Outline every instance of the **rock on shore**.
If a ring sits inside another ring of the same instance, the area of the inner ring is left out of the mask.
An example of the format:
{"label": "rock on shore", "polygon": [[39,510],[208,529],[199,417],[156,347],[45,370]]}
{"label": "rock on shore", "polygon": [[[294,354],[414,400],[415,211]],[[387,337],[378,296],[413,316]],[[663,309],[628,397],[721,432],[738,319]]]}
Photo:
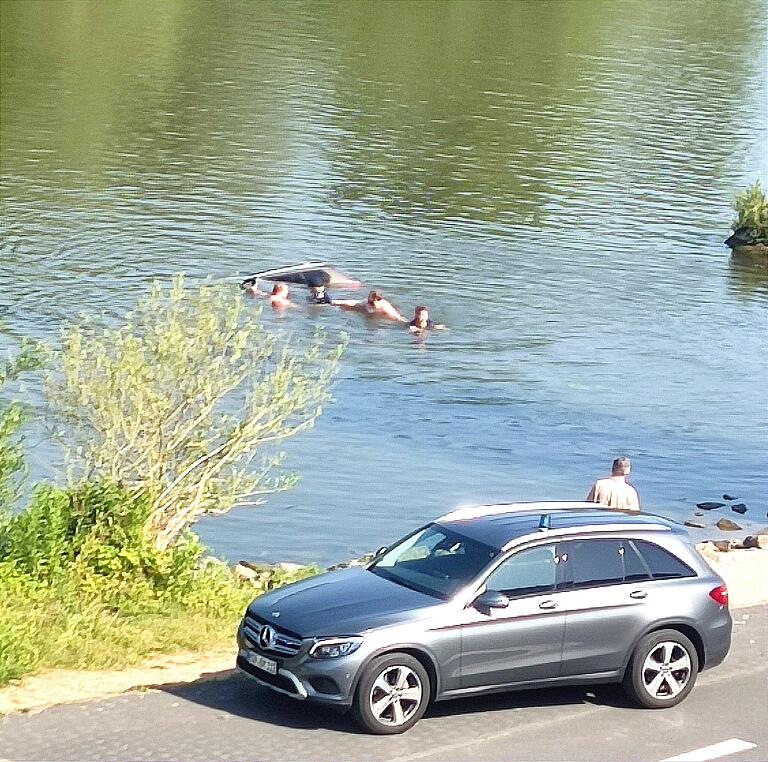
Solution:
{"label": "rock on shore", "polygon": [[768,534],[760,534],[747,537],[742,543],[728,540],[702,542],[696,545],[697,549],[714,571],[722,577],[728,588],[729,594],[729,608],[735,609],[768,603]]}

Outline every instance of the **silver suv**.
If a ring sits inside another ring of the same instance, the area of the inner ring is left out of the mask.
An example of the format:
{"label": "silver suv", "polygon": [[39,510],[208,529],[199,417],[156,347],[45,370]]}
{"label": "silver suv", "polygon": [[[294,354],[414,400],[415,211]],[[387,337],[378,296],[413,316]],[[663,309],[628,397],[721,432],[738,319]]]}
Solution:
{"label": "silver suv", "polygon": [[725,585],[692,547],[682,526],[657,516],[603,510],[590,503],[530,503],[464,507],[444,516],[380,551],[370,565],[322,574],[262,595],[250,603],[238,632],[238,667],[262,684],[290,696],[350,710],[359,726],[375,734],[403,733],[420,719],[429,702],[499,691],[589,683],[620,682],[636,703],[649,708],[670,707],[683,700],[693,687],[698,671],[721,664],[729,649],[732,624]]}

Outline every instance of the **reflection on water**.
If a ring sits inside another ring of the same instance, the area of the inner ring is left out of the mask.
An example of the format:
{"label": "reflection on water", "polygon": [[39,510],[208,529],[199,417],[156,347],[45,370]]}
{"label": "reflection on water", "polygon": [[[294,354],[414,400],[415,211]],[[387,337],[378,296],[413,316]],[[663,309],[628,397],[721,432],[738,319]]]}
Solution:
{"label": "reflection on water", "polygon": [[768,299],[768,259],[764,254],[754,255],[739,255],[734,253],[731,257],[729,272],[729,285],[734,293],[740,294],[747,299]]}
{"label": "reflection on water", "polygon": [[[289,444],[289,463],[303,474],[301,486],[258,509],[203,523],[204,534],[223,554],[327,560],[375,545],[460,500],[580,497],[616,454],[628,453],[645,507],[685,519],[692,503],[737,491],[760,522],[767,508],[764,389],[765,271],[729,259],[724,245],[734,192],[766,172],[766,0],[739,2],[454,2],[450,3],[312,2],[138,2],[102,5],[72,0],[55,2],[0,2],[3,35],[0,65],[2,236],[0,243],[0,317],[8,334],[54,338],[63,322],[82,310],[116,320],[155,279],[183,269],[191,279],[238,279],[252,270],[310,259],[328,259],[383,292],[407,312],[420,302],[452,330],[420,342],[400,329],[328,310],[266,318],[280,331],[302,333],[317,323],[352,334],[335,400],[314,431]],[[31,454],[38,473],[53,456],[42,443]]]}

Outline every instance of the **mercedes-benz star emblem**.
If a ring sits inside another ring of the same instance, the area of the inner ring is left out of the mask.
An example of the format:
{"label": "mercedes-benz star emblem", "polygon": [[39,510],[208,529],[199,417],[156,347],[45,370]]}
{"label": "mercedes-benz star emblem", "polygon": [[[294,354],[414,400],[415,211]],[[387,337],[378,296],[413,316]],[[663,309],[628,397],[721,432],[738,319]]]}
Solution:
{"label": "mercedes-benz star emblem", "polygon": [[272,648],[275,642],[275,632],[269,625],[265,625],[260,629],[259,636],[259,645],[266,650]]}

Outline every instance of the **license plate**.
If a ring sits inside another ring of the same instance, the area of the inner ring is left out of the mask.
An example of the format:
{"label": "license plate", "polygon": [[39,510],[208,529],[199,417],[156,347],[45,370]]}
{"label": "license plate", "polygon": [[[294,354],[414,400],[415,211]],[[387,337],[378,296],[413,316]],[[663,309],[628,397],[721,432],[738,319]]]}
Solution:
{"label": "license plate", "polygon": [[277,674],[278,666],[276,662],[253,652],[247,652],[245,656],[247,662],[253,666],[273,675]]}

